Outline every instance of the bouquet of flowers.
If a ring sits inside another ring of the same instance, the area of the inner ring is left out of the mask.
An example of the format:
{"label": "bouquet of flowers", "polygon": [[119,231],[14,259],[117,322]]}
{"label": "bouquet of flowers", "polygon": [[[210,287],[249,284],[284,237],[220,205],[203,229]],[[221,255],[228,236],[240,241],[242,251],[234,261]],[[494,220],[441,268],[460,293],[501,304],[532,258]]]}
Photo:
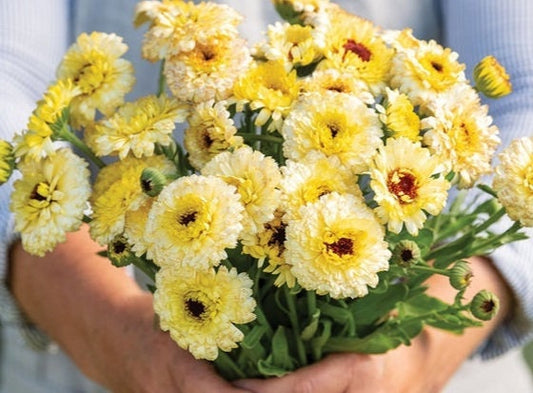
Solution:
{"label": "bouquet of flowers", "polygon": [[[490,165],[499,143],[498,131],[478,93],[497,98],[512,91],[505,69],[490,55],[478,64],[471,85],[455,52],[432,41],[418,40],[410,30],[384,30],[326,0],[273,0],[283,21],[268,27],[264,41],[249,47],[236,29],[242,17],[228,6],[206,2],[195,4],[179,0],[145,1],[137,5],[134,24],[148,25],[141,51],[146,60],[161,63],[160,82],[152,94],[127,103],[124,99],[134,83],[134,67],[122,57],[128,48],[118,35],[99,32],[80,35],[58,66],[57,78],[38,103],[24,131],[0,145],[0,174],[5,182],[15,167],[22,177],[15,181],[11,204],[24,249],[39,256],[51,250],[85,222],[93,239],[107,248],[104,254],[118,267],[134,265],[150,278],[158,324],[178,344],[197,358],[212,360],[225,378],[279,376],[336,352],[382,353],[408,343],[427,325],[458,333],[491,318],[498,309],[498,298],[483,290],[469,303],[462,298],[472,276],[467,258],[488,253],[509,242],[526,239],[522,226],[533,226],[533,137],[516,140],[505,149],[495,170]],[[451,304],[427,294],[426,280],[434,274],[446,276],[458,295]],[[177,123],[185,128],[182,145],[172,136]],[[481,176],[495,172],[491,186],[481,183]],[[94,164],[96,175],[91,181],[88,160]],[[504,217],[510,217],[508,229],[500,229]],[[452,189],[456,197],[448,207],[447,200]]]}

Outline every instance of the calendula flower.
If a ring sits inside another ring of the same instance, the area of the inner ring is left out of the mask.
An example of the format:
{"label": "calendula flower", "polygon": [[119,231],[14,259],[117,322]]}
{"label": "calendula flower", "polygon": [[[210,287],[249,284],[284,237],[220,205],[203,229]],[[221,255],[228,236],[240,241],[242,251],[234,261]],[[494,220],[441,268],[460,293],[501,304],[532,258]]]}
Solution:
{"label": "calendula flower", "polygon": [[107,256],[113,265],[117,267],[124,267],[129,265],[133,263],[136,258],[134,254],[131,249],[131,246],[123,235],[119,235],[113,239],[107,248]]}
{"label": "calendula flower", "polygon": [[212,41],[213,37],[234,39],[238,34],[237,26],[242,21],[242,16],[229,6],[210,2],[197,3],[175,0],[164,0],[162,1],[142,1],[136,7],[134,23],[136,27],[148,22],[150,26],[143,41],[142,52],[143,57],[153,62],[195,49],[196,45],[205,45]]}
{"label": "calendula flower", "polygon": [[129,156],[123,160],[115,162],[101,169],[96,178],[90,200],[93,211],[92,220],[90,224],[90,231],[92,238],[102,245],[107,245],[117,236],[124,232],[126,213],[130,210],[136,210],[144,204],[149,197],[143,191],[141,184],[141,174],[145,168],[155,168],[170,177],[174,175],[176,171],[174,164],[163,156],[155,155],[141,159]]}
{"label": "calendula flower", "polygon": [[473,316],[483,321],[487,321],[492,319],[496,315],[499,310],[499,300],[494,294],[487,290],[482,290],[475,295],[470,304],[470,310]]}
{"label": "calendula flower", "polygon": [[407,96],[397,91],[386,88],[386,98],[383,107],[383,112],[380,117],[382,121],[386,126],[388,131],[392,133],[392,137],[396,138],[401,137],[405,137],[414,142],[418,141],[422,138],[420,134],[421,128],[421,122],[419,117],[416,113],[413,105]]}
{"label": "calendula flower", "polygon": [[421,256],[421,252],[419,246],[414,241],[408,240],[401,240],[395,247],[393,251],[391,259],[391,263],[395,263],[402,267],[407,268],[419,262]]}
{"label": "calendula flower", "polygon": [[204,270],[180,267],[164,267],[156,275],[156,285],[157,289],[154,294],[154,310],[158,316],[161,329],[169,332],[172,339],[182,348],[189,351],[195,358],[213,360],[217,358],[219,349],[228,352],[237,347],[237,343],[243,340],[244,334],[234,325],[249,323],[255,319],[254,311],[256,304],[252,296],[252,281],[246,273],[237,273],[236,269],[227,270],[223,265],[217,272],[212,268]]}
{"label": "calendula flower", "polygon": [[153,156],[156,143],[167,147],[172,141],[172,133],[175,128],[175,123],[185,120],[188,112],[187,107],[176,100],[163,95],[159,96],[151,95],[125,104],[119,108],[117,112],[110,117],[101,121],[86,131],[86,133],[94,133],[85,139],[97,156],[118,155],[120,159],[124,159],[130,153],[139,158],[143,156]]}
{"label": "calendula flower", "polygon": [[321,52],[314,41],[313,30],[312,26],[304,26],[297,24],[293,24],[276,22],[275,24],[269,25],[267,33],[267,41],[261,43],[255,46],[253,55],[257,57],[273,61],[280,61],[284,63],[287,73],[295,67],[306,66],[316,61],[321,57]]}
{"label": "calendula flower", "polygon": [[322,197],[316,202],[303,206],[300,211],[300,218],[296,220],[289,220],[286,230],[286,262],[293,266],[291,270],[300,285],[307,290],[316,290],[318,294],[329,294],[332,298],[359,297],[368,294],[368,287],[375,287],[378,283],[378,272],[387,270],[389,265],[388,261],[391,254],[384,239],[384,229],[372,212],[365,204],[363,200],[350,194],[331,193]]}
{"label": "calendula flower", "polygon": [[519,221],[525,226],[533,227],[533,137],[524,137],[513,141],[499,156],[500,161],[495,170],[495,175],[493,181],[493,187],[498,196],[498,199],[506,209],[508,215],[514,220]]}
{"label": "calendula flower", "polygon": [[15,230],[20,232],[23,246],[25,250],[34,255],[42,256],[47,252],[53,250],[57,244],[65,241],[67,232],[76,231],[81,225],[84,212],[90,192],[89,173],[86,162],[67,148],[57,150],[55,154],[40,160],[26,160],[19,163],[18,168],[22,175],[21,179],[15,181],[11,201],[10,208],[15,217]]}
{"label": "calendula flower", "polygon": [[488,114],[488,107],[480,103],[479,97],[472,88],[465,85],[444,94],[437,100],[429,104],[428,108],[434,116],[424,119],[423,127],[429,129],[424,135],[424,144],[428,146],[433,153],[441,157],[441,162],[449,162],[453,171],[458,174],[459,180],[458,187],[463,188],[471,188],[481,176],[492,172],[491,161],[493,155],[500,143],[497,127],[492,124],[492,119]]}
{"label": "calendula flower", "polygon": [[280,185],[282,206],[288,217],[297,217],[301,206],[317,201],[321,196],[334,192],[341,193],[349,193],[361,197],[362,193],[357,184],[357,177],[353,173],[342,166],[336,157],[325,157],[322,153],[312,152],[301,161],[297,161],[288,160],[285,166],[281,168],[283,176]]}
{"label": "calendula flower", "polygon": [[468,287],[471,282],[473,277],[473,273],[471,268],[468,262],[463,260],[454,264],[449,273],[449,279],[450,285],[454,288],[458,290],[462,290]]}
{"label": "calendula flower", "polygon": [[120,57],[128,50],[127,45],[122,42],[122,38],[114,34],[109,34],[98,32],[94,32],[90,34],[83,33],[77,39],[76,43],[71,46],[66,53],[58,69],[57,74],[58,79],[71,79],[76,87],[82,92],[72,100],[70,113],[72,125],[76,128],[86,125],[95,118],[96,109],[109,117],[124,101],[124,97],[132,88],[135,81],[132,63]]}
{"label": "calendula flower", "polygon": [[23,133],[16,135],[14,139],[16,156],[36,160],[54,153],[56,148],[52,142],[61,138],[55,133],[52,127],[55,124],[62,121],[67,121],[63,117],[64,111],[67,110],[73,98],[80,94],[80,89],[73,85],[72,81],[68,79],[66,80],[60,80],[49,86],[42,99],[38,101],[37,106],[30,117],[26,129]]}
{"label": "calendula flower", "polygon": [[13,146],[8,142],[4,140],[0,139],[0,185],[6,183],[9,179],[14,169],[15,165],[15,159],[14,155]]}
{"label": "calendula flower", "polygon": [[436,177],[442,169],[438,157],[431,155],[429,150],[423,147],[418,143],[414,143],[406,138],[388,139],[386,145],[378,150],[370,167],[371,187],[375,194],[374,199],[378,205],[375,210],[381,222],[387,225],[390,232],[399,233],[404,225],[409,233],[416,236],[426,220],[426,214],[436,215],[440,213],[446,204],[447,194],[450,184],[442,176]]}
{"label": "calendula flower", "polygon": [[402,30],[385,30],[382,34],[384,41],[391,47],[399,51],[412,50],[416,50],[420,45],[424,45],[423,41],[419,40],[413,34],[413,30],[410,28],[406,28]]}
{"label": "calendula flower", "polygon": [[[284,256],[285,250],[285,232],[286,224],[283,219],[284,213],[278,209],[274,213],[274,218],[270,221],[264,224],[263,229],[256,233],[251,233],[244,231],[242,235],[242,252],[251,256],[257,259],[259,267],[262,267],[264,272],[270,273],[278,276],[273,284],[279,287],[285,284],[290,288],[294,287],[296,280],[291,271],[291,266],[286,261]],[[268,262],[268,266],[263,267],[265,260]]]}
{"label": "calendula flower", "polygon": [[323,94],[336,93],[344,93],[354,95],[366,104],[371,105],[375,102],[374,97],[369,90],[367,85],[362,81],[353,77],[353,75],[349,73],[334,69],[327,69],[323,70],[316,70],[309,76],[300,80],[300,89],[302,93],[314,92]]}
{"label": "calendula flower", "polygon": [[205,176],[217,176],[223,179],[226,183],[235,186],[245,210],[242,222],[244,231],[254,233],[261,229],[265,223],[273,219],[273,214],[279,203],[280,194],[278,187],[281,178],[281,174],[278,165],[274,159],[248,146],[244,146],[231,152],[223,152],[216,156],[202,168],[201,173]]}
{"label": "calendula flower", "polygon": [[168,86],[175,97],[182,101],[197,103],[215,99],[220,100],[227,99],[232,93],[233,84],[238,77],[246,71],[251,59],[248,48],[243,40],[239,38],[227,39],[219,37],[214,37],[209,41],[201,44],[197,43],[194,49],[187,52],[183,52],[168,58],[165,63],[164,73]]}
{"label": "calendula flower", "polygon": [[125,215],[124,230],[123,235],[132,249],[130,250],[138,257],[144,255],[151,246],[152,243],[149,241],[146,235],[146,227],[149,213],[156,198],[148,198],[137,210],[130,210],[126,211]]}
{"label": "calendula flower", "polygon": [[297,75],[295,70],[287,73],[282,62],[267,61],[263,63],[253,63],[249,70],[236,81],[233,92],[236,99],[242,102],[248,103],[253,110],[260,110],[255,122],[256,125],[261,126],[265,124],[268,120],[272,120],[268,130],[280,130],[284,118],[288,115],[293,103],[298,97],[299,91],[297,81]]}
{"label": "calendula flower", "polygon": [[392,88],[396,88],[408,95],[414,105],[420,105],[432,100],[435,96],[450,90],[458,84],[466,84],[466,79],[464,73],[465,65],[458,62],[458,54],[449,48],[444,48],[433,40],[428,42],[424,41],[420,41],[416,47],[398,51],[392,62],[392,75],[390,83]]}
{"label": "calendula flower", "polygon": [[319,63],[318,69],[333,68],[352,73],[354,77],[365,82],[373,92],[378,93],[383,89],[388,80],[393,52],[385,43],[375,27],[371,22],[355,16],[345,16],[334,22],[326,37],[326,47],[324,51],[325,60]]}
{"label": "calendula flower", "polygon": [[340,93],[322,95],[314,93],[302,96],[291,111],[284,123],[282,133],[285,139],[283,150],[286,157],[295,161],[302,160],[310,151],[318,151],[329,157],[336,156],[342,164],[356,173],[360,173],[366,170],[369,162],[376,148],[382,145],[381,137],[383,133],[377,113],[368,107],[355,96]]}
{"label": "calendula flower", "polygon": [[184,133],[184,145],[188,153],[188,159],[191,165],[196,169],[200,169],[216,155],[232,148],[237,148],[243,145],[243,140],[241,136],[236,136],[237,130],[224,102],[216,102],[212,100],[193,106],[191,114],[187,120],[189,126]]}
{"label": "calendula flower", "polygon": [[476,88],[486,96],[492,98],[499,98],[509,94],[512,92],[512,85],[510,81],[510,77],[503,66],[498,61],[494,56],[487,56],[480,61],[474,68],[473,75]]}
{"label": "calendula flower", "polygon": [[149,214],[146,230],[147,242],[149,246],[147,256],[160,266],[182,265],[204,268],[217,265],[227,257],[225,248],[234,248],[237,244],[238,237],[242,229],[243,206],[235,187],[227,184],[219,177],[191,175],[187,177],[182,177],[169,184],[158,197]]}

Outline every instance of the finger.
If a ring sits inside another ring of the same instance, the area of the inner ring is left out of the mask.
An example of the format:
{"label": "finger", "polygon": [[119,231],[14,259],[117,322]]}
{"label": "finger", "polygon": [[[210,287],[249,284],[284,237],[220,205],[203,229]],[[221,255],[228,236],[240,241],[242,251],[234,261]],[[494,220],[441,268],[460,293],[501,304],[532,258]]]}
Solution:
{"label": "finger", "polygon": [[255,393],[291,393],[295,392],[316,393],[343,393],[347,391],[351,377],[351,362],[355,359],[350,359],[345,355],[337,355],[326,358],[320,362],[310,366],[305,367],[280,378],[272,378],[263,380],[255,379],[249,379],[236,381],[233,385],[247,389]]}

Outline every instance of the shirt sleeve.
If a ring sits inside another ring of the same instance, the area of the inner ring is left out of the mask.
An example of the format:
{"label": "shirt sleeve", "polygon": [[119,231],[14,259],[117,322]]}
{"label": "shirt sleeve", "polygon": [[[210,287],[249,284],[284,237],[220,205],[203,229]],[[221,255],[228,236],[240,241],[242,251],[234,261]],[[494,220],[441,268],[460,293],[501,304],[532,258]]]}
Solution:
{"label": "shirt sleeve", "polygon": [[[68,0],[48,0],[45,4],[38,0],[13,1],[1,0],[0,5],[0,106],[2,110],[0,117],[0,138],[10,142],[14,134],[23,130],[32,111],[48,85],[53,81],[56,68],[65,51],[68,38],[68,19],[69,5]],[[13,224],[9,206],[9,201],[13,181],[0,186],[0,321],[5,324],[20,322],[21,316],[6,286],[6,278],[8,267],[9,247],[18,237],[13,231]]]}
{"label": "shirt sleeve", "polygon": [[[512,139],[533,135],[531,124],[533,124],[533,30],[530,25],[533,18],[533,3],[529,0],[491,0],[442,0],[441,5],[444,40],[444,44],[460,54],[459,60],[467,65],[467,75],[472,75],[473,66],[487,55],[493,55],[504,65],[510,76],[514,93],[499,100],[487,100],[489,111],[499,129],[502,142],[501,148],[507,147]],[[492,260],[513,291],[516,301],[516,306],[510,318],[499,327],[479,350],[479,354],[484,358],[494,357],[532,337],[533,327],[533,252],[533,240],[527,239],[502,247],[491,255]],[[533,234],[529,228],[528,233],[531,238]]]}

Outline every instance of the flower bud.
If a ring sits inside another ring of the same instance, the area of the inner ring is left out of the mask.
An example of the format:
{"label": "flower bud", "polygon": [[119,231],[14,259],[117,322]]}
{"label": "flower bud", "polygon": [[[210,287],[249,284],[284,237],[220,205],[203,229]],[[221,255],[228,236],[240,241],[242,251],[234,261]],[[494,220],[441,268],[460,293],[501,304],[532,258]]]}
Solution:
{"label": "flower bud", "polygon": [[458,290],[466,289],[470,283],[473,277],[472,271],[468,262],[464,261],[458,261],[453,267],[450,271],[449,279],[452,287]]}
{"label": "flower bud", "polygon": [[498,311],[499,307],[499,299],[492,293],[486,290],[482,290],[475,295],[470,304],[470,310],[474,317],[484,321],[488,321],[494,317]]}
{"label": "flower bud", "polygon": [[416,243],[412,241],[408,240],[403,240],[398,243],[393,252],[392,257],[392,261],[400,266],[404,267],[408,267],[413,265],[417,263],[421,256],[420,249]]}
{"label": "flower bud", "polygon": [[0,185],[1,185],[8,181],[15,167],[15,161],[13,149],[12,145],[8,142],[4,140],[0,140]]}
{"label": "flower bud", "polygon": [[165,175],[158,170],[154,168],[145,168],[142,173],[140,179],[141,187],[144,193],[151,197],[157,196],[163,189],[167,183],[167,179]]}
{"label": "flower bud", "polygon": [[497,98],[502,97],[511,93],[512,89],[510,78],[505,69],[497,60],[494,56],[487,56],[480,61],[475,67],[473,73],[476,88],[486,96],[490,98]]}
{"label": "flower bud", "polygon": [[136,257],[131,250],[130,246],[124,236],[118,235],[108,246],[107,255],[113,265],[117,267],[124,267],[132,263]]}

